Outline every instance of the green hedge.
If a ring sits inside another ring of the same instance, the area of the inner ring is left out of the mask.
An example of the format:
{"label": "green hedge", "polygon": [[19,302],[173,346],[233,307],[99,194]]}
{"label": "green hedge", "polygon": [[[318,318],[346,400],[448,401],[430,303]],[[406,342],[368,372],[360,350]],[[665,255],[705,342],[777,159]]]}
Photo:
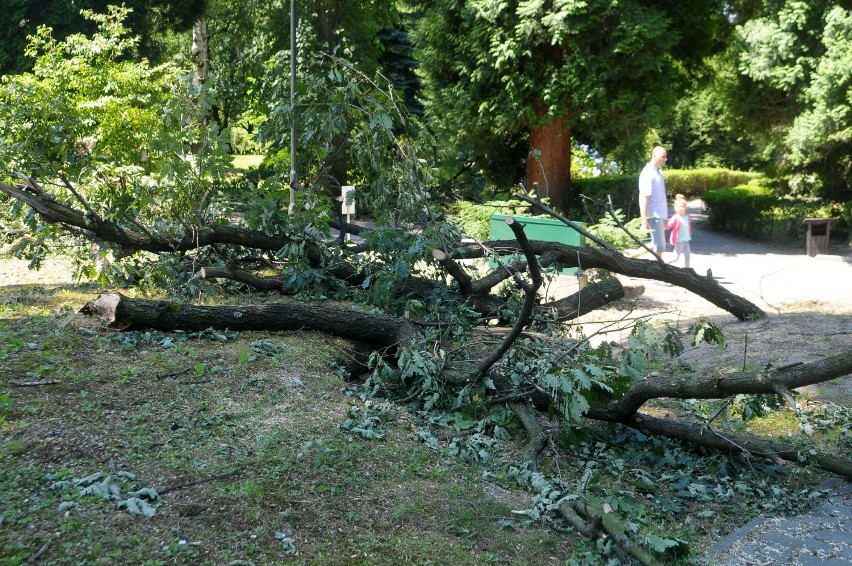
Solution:
{"label": "green hedge", "polygon": [[777,205],[779,198],[764,189],[744,185],[738,187],[708,191],[703,194],[702,199],[707,207],[708,221],[714,229],[740,235],[752,237],[758,237],[771,233],[773,226],[772,209]]}
{"label": "green hedge", "polygon": [[754,184],[725,189],[708,191],[702,197],[706,206],[710,225],[714,229],[748,237],[789,240],[802,239],[804,235],[801,224],[805,218],[834,218],[838,221],[832,225],[832,232],[839,237],[848,237],[852,212],[852,202],[841,204],[778,196],[769,189]]}
{"label": "green hedge", "polygon": [[[638,184],[639,174],[631,175],[611,176],[582,179],[577,179],[572,182],[572,197],[568,204],[567,208],[574,216],[581,215],[583,219],[596,221],[607,214],[607,195],[611,196],[614,208],[622,210],[629,220],[639,216],[638,200]],[[747,183],[756,178],[757,174],[724,169],[704,168],[691,170],[664,170],[667,193],[670,201],[678,193],[694,198],[702,197],[707,191],[730,188]]]}

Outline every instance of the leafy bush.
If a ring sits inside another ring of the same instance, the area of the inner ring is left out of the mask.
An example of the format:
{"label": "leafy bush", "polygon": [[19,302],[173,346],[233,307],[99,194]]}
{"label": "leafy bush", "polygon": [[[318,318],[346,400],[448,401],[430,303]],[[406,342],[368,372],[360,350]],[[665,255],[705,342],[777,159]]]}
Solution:
{"label": "leafy bush", "polygon": [[766,189],[755,185],[743,185],[733,188],[708,191],[702,197],[707,207],[708,217],[711,226],[715,229],[749,237],[759,237],[766,233],[771,233],[773,221],[772,210],[780,199]]}
{"label": "leafy bush", "polygon": [[834,218],[838,220],[832,225],[832,233],[841,238],[848,238],[852,216],[852,202],[843,204],[822,202],[818,199],[791,195],[779,196],[762,181],[729,189],[706,192],[702,197],[708,209],[708,220],[714,229],[748,237],[777,238],[787,240],[801,239],[804,234],[801,224],[805,218]]}

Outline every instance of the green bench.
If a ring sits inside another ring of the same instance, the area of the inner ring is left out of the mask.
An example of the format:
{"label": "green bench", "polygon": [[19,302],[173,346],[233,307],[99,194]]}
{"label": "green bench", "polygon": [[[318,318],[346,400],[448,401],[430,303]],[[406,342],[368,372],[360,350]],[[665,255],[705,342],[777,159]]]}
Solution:
{"label": "green bench", "polygon": [[[534,240],[554,242],[575,246],[584,246],[584,238],[580,233],[558,220],[549,218],[525,217],[514,216],[515,219],[524,225],[524,232],[529,240]],[[509,226],[505,222],[506,215],[500,214],[495,214],[490,217],[490,223],[489,240],[515,240],[514,234]],[[566,268],[559,271],[560,275],[577,275],[577,268]],[[580,226],[585,227],[584,223],[576,222]]]}

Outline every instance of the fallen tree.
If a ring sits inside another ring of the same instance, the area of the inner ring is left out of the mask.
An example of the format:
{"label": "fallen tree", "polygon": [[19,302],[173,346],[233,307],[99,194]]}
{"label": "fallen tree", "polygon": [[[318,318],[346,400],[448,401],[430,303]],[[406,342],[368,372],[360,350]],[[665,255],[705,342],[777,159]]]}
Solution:
{"label": "fallen tree", "polygon": [[[624,425],[646,433],[676,438],[707,447],[799,462],[805,457],[802,449],[783,443],[715,429],[711,422],[690,422],[657,417],[639,411],[649,401],[668,398],[687,399],[726,399],[745,394],[781,394],[791,400],[790,390],[852,374],[852,352],[846,352],[820,361],[763,371],[732,373],[718,376],[706,375],[650,376],[634,383],[617,399],[592,405],[584,414],[585,418]],[[314,330],[353,340],[367,340],[377,348],[394,348],[417,342],[420,338],[417,323],[404,319],[373,314],[341,305],[322,305],[291,302],[261,305],[199,306],[131,298],[115,293],[106,293],[89,302],[81,311],[97,318],[107,327],[196,331],[211,328],[223,330]],[[815,452],[812,457],[820,467],[852,479],[852,461],[840,456]],[[435,377],[451,382],[473,383],[477,375],[445,361],[440,366],[443,374]],[[518,392],[498,370],[489,375],[496,385],[491,395],[498,399]],[[515,407],[536,446],[530,453],[532,461],[541,447],[541,436],[522,409]],[[511,397],[515,400],[532,397],[541,390],[533,390],[524,395]]]}
{"label": "fallen tree", "polygon": [[[655,261],[630,259],[525,192],[521,199],[587,236],[589,247],[528,240],[522,222],[508,217],[514,240],[471,243],[431,208],[427,170],[438,170],[420,158],[433,152],[425,129],[408,122],[392,94],[345,64],[321,75],[342,78],[331,88],[320,87],[315,108],[300,102],[300,122],[318,148],[298,177],[280,170],[271,183],[233,186],[227,134],[214,126],[194,91],[180,98],[166,81],[138,80],[116,104],[106,104],[97,88],[68,88],[68,84],[124,84],[126,69],[87,59],[82,54],[122,52],[98,47],[83,49],[55,82],[55,67],[68,53],[45,54],[36,76],[9,77],[0,90],[0,114],[9,128],[0,141],[0,162],[11,168],[0,180],[4,232],[15,237],[8,251],[37,260],[71,240],[81,262],[87,261],[113,286],[149,280],[165,299],[150,301],[108,292],[82,309],[112,329],[204,330],[214,328],[242,331],[310,329],[370,344],[369,394],[413,405],[418,414],[459,414],[496,438],[498,428],[489,418],[507,418],[527,432],[529,441],[522,455],[533,469],[552,435],[544,430],[541,410],[549,412],[563,429],[601,421],[703,445],[772,458],[799,459],[800,447],[762,442],[719,426],[713,418],[698,421],[661,415],[660,400],[689,397],[729,399],[740,394],[771,393],[789,396],[790,388],[850,372],[848,357],[765,373],[720,378],[691,374],[657,374],[649,369],[654,355],[683,339],[677,330],[662,337],[654,327],[639,325],[628,346],[593,348],[566,323],[626,295],[616,276],[593,284],[571,296],[557,300],[542,293],[550,267],[570,267],[659,280],[687,289],[743,320],[766,316],[757,306],[719,286],[713,278]],[[598,537],[602,528],[629,554],[646,563],[654,561],[615,528],[606,507],[581,504],[585,493],[577,490],[577,503],[560,505],[559,512],[585,536]],[[376,219],[376,231],[345,224],[329,198],[344,180],[332,178],[344,163],[359,176],[356,198]],[[172,299],[202,296],[214,283],[222,289],[264,291],[265,301],[223,306],[191,304]],[[280,107],[270,121],[272,138],[283,140],[287,111]],[[844,458],[825,454],[816,459],[822,467],[848,475]],[[361,232],[363,243],[347,243],[341,234]],[[133,108],[126,117],[104,109]],[[497,266],[485,269],[486,256]],[[347,154],[328,155],[329,147]],[[291,198],[299,190],[299,207]],[[283,203],[289,188],[290,207]]]}
{"label": "fallen tree", "polygon": [[[491,345],[463,363],[446,359],[436,360],[440,379],[451,384],[472,385],[487,378],[496,383],[492,398],[513,398],[512,406],[533,439],[529,453],[532,461],[542,446],[541,435],[518,399],[547,396],[540,386],[522,394],[494,368],[540,313],[549,312],[551,321],[566,322],[623,297],[624,289],[616,277],[588,286],[571,296],[541,304],[538,298],[542,269],[550,266],[603,269],[632,277],[655,279],[683,287],[743,319],[765,316],[757,306],[723,288],[712,278],[654,261],[631,259],[608,247],[593,248],[527,240],[521,222],[506,218],[517,239],[455,246],[451,252],[435,248],[430,254],[453,280],[457,300],[468,303],[484,318],[498,317],[507,302],[490,294],[500,283],[512,279],[525,298],[508,334],[489,333]],[[135,299],[112,293],[91,301],[82,311],[98,317],[106,326],[176,330],[202,330],[208,328],[238,330],[278,330],[311,329],[355,340],[366,340],[384,350],[415,345],[424,338],[420,321],[377,314],[337,304],[287,302],[229,307],[214,307]],[[822,362],[765,375],[758,373],[727,376],[723,378],[653,378],[632,383],[619,399],[591,406],[583,415],[590,419],[623,424],[649,433],[666,435],[713,447],[757,452],[789,459],[799,458],[798,451],[786,445],[766,445],[760,441],[715,434],[707,424],[675,422],[641,413],[640,408],[650,400],[664,398],[726,398],[742,394],[780,394],[789,399],[791,389],[852,373],[852,358],[842,355]],[[77,191],[72,191],[84,210],[71,207],[45,191],[32,179],[22,175],[25,185],[16,187],[0,183],[1,191],[32,207],[45,221],[61,225],[68,230],[82,229],[93,241],[106,241],[130,251],[178,253],[201,247],[230,244],[261,251],[276,250],[292,241],[287,236],[271,236],[239,226],[214,225],[194,228],[186,236],[167,238],[138,225],[134,230],[98,216]],[[240,282],[259,290],[287,291],[286,277],[260,275],[248,270],[231,267],[205,267],[198,270],[204,279],[222,278]],[[522,253],[524,259],[500,265],[476,280],[462,261],[482,258]],[[396,295],[426,297],[441,284],[435,280],[411,277],[399,284]],[[339,262],[331,272],[352,284],[362,284],[364,280],[352,261]],[[820,466],[849,476],[849,465],[834,458],[819,458]],[[306,258],[313,264],[322,264],[321,243],[305,246]]]}
{"label": "fallen tree", "polygon": [[[584,365],[584,344],[560,338],[553,328],[624,297],[626,291],[617,277],[605,278],[567,297],[542,301],[543,270],[549,267],[605,270],[635,278],[655,279],[686,288],[743,320],[766,316],[758,307],[720,286],[713,278],[655,261],[632,259],[607,246],[583,247],[527,240],[522,222],[506,217],[516,239],[433,247],[428,254],[440,271],[428,278],[416,273],[396,280],[391,294],[398,300],[445,301],[442,312],[464,307],[476,314],[476,325],[468,326],[461,319],[440,321],[369,311],[350,303],[280,299],[273,303],[209,306],[131,298],[114,292],[101,295],[81,309],[111,328],[200,331],[210,328],[237,331],[311,329],[367,344],[391,363],[410,356],[401,352],[419,352],[421,368],[395,384],[383,383],[384,390],[406,399],[464,398],[473,391],[492,405],[504,404],[514,413],[530,439],[524,455],[532,469],[538,469],[538,459],[549,438],[540,425],[539,410],[555,411],[575,425],[585,419],[623,425],[650,435],[660,435],[707,447],[777,460],[810,461],[831,472],[852,478],[852,463],[844,457],[732,431],[709,422],[660,416],[645,408],[665,399],[728,399],[745,394],[778,394],[791,399],[790,390],[852,373],[852,356],[844,355],[767,374],[757,372],[715,377],[702,375],[652,376],[609,371],[605,377],[571,381]],[[181,235],[163,236],[138,223],[118,222],[99,216],[67,180],[63,181],[82,210],[48,193],[34,180],[23,175],[24,186],[0,185],[0,191],[31,207],[44,221],[131,255],[137,252],[180,255],[230,245],[252,259],[294,244],[292,237],[271,235],[238,225],[214,224],[190,227]],[[351,246],[338,243],[337,253],[329,260],[330,241],[305,241],[300,248],[309,266],[353,288],[366,288],[371,282],[370,273],[362,268],[365,245]],[[299,292],[291,277],[245,268],[246,261],[197,267],[197,275],[204,280],[229,280],[257,290],[292,295]],[[599,519],[607,513],[563,505],[560,514],[586,536],[598,536],[606,522]],[[519,377],[515,359],[524,356],[535,357],[542,373]],[[616,539],[625,552],[647,563],[653,559],[622,534]],[[476,275],[467,262],[488,258],[497,264],[483,275]],[[507,283],[515,296],[497,293]],[[350,373],[362,374],[366,367],[359,367]],[[352,360],[364,361],[363,351]],[[460,335],[455,327],[466,327]]]}

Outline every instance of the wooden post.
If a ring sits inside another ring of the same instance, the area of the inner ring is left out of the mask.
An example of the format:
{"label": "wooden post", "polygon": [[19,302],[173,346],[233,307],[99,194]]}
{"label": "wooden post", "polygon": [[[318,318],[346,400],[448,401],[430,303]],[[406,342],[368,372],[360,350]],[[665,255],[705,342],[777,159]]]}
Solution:
{"label": "wooden post", "polygon": [[836,219],[830,218],[807,218],[803,220],[802,225],[806,230],[806,252],[808,256],[813,257],[819,254],[827,254],[829,250],[830,224]]}

